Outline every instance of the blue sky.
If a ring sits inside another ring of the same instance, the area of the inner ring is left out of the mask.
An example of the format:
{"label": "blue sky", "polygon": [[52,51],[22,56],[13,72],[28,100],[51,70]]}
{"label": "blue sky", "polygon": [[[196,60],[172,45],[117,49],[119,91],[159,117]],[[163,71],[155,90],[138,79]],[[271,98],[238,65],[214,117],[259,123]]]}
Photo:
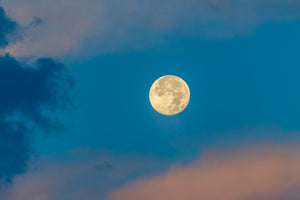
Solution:
{"label": "blue sky", "polygon": [[[188,132],[193,135],[199,135],[207,133],[214,137],[212,133],[221,132],[257,125],[272,126],[289,130],[299,130],[299,124],[297,118],[299,114],[298,104],[300,96],[296,92],[299,84],[297,50],[300,44],[298,37],[300,32],[298,24],[285,23],[278,25],[271,23],[257,29],[257,34],[249,37],[236,37],[224,40],[183,39],[179,41],[171,41],[158,50],[149,50],[119,54],[112,54],[97,57],[87,62],[76,64],[70,70],[76,82],[75,96],[77,96],[75,114],[68,119],[69,123],[76,122],[73,128],[71,145],[79,145],[83,142],[87,145],[93,145],[108,148],[111,144],[115,149],[128,151],[133,150],[141,144],[142,148],[147,152],[159,151],[168,144],[168,140],[173,138],[181,132]],[[149,88],[155,79],[166,74],[172,74],[179,75],[187,81],[192,92],[191,102],[186,111],[177,116],[171,117],[165,117],[158,114],[152,109],[148,99]],[[89,134],[93,137],[92,141],[87,137],[82,137],[82,132]],[[285,41],[279,40],[285,34]],[[118,126],[113,125],[118,121]],[[154,143],[164,142],[159,145]],[[138,145],[133,148],[132,144]],[[121,139],[116,141],[116,137]],[[63,149],[65,144],[61,144]]]}
{"label": "blue sky", "polygon": [[[79,199],[96,200],[148,200],[151,195],[157,200],[182,199],[188,194],[187,200],[204,199],[243,200],[251,198],[267,200],[299,199],[300,175],[297,170],[300,166],[299,151],[300,110],[299,75],[300,25],[298,12],[300,5],[297,1],[223,1],[191,1],[187,4],[178,0],[171,5],[168,0],[139,2],[132,0],[126,4],[116,1],[113,5],[104,0],[97,2],[89,0],[85,3],[57,0],[53,3],[31,0],[21,1],[15,0],[9,1],[2,0],[4,16],[0,15],[0,44],[3,52],[0,58],[0,91],[2,96],[0,102],[0,129],[3,146],[0,150],[1,166],[0,178],[4,180],[0,196],[5,200],[75,200]],[[159,77],[167,74],[179,76],[188,83],[191,93],[191,101],[183,112],[175,116],[163,116],[152,108],[148,98],[150,86]],[[77,15],[67,10],[68,6],[78,11]],[[61,5],[55,16],[50,13]],[[91,13],[87,12],[90,6],[94,6]],[[214,174],[221,175],[217,179]]]}

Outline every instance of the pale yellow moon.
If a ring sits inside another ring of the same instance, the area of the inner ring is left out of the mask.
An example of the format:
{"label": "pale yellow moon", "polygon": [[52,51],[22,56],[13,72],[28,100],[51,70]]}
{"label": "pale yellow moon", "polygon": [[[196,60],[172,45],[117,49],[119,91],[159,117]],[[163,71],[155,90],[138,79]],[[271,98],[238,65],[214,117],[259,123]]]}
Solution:
{"label": "pale yellow moon", "polygon": [[164,115],[175,115],[183,111],[187,106],[190,100],[190,91],[188,86],[185,81],[180,78],[176,76],[171,75],[168,75],[161,77],[154,82],[150,90],[149,99],[150,97],[150,102],[153,108],[158,112]]}

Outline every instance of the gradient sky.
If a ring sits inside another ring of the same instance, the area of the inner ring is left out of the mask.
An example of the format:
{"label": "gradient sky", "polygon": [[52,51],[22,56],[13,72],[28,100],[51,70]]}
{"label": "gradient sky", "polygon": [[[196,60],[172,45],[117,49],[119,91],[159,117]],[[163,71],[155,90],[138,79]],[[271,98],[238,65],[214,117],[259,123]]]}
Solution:
{"label": "gradient sky", "polygon": [[[300,53],[300,2],[296,0],[173,0],[130,0],[126,1],[112,0],[1,0],[0,17],[0,159],[0,198],[4,200],[225,200],[298,200],[300,196]],[[162,116],[151,107],[148,96],[150,87],[155,80],[164,75],[178,75],[190,86],[191,96],[190,104],[183,112],[175,116]]]}

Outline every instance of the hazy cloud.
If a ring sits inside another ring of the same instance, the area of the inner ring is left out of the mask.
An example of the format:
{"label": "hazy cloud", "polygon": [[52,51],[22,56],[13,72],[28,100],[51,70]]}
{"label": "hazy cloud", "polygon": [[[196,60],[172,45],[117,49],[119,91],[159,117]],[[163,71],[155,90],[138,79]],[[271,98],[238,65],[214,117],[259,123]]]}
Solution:
{"label": "hazy cloud", "polygon": [[208,154],[203,158],[193,164],[186,166],[174,166],[166,173],[150,178],[146,178],[124,186],[112,192],[106,200],[154,200],[181,200],[183,199],[188,200],[202,199],[211,200],[244,200],[249,199],[264,200],[279,199],[288,195],[294,199],[299,199],[300,195],[299,191],[300,187],[300,165],[299,148],[283,147],[255,147],[224,154]]}
{"label": "hazy cloud", "polygon": [[[93,153],[78,155],[73,155],[76,159],[72,161],[65,161],[66,158],[71,159],[70,155],[64,154],[64,161],[49,162],[49,158],[45,161],[40,162],[37,169],[17,177],[13,185],[6,190],[0,197],[4,200],[25,200],[29,199],[46,200],[56,199],[61,200],[68,199],[79,200],[83,197],[87,200],[97,200],[101,199],[114,200],[183,200],[193,200],[197,199],[216,200],[222,199],[227,200],[266,200],[299,199],[300,179],[300,160],[299,155],[300,151],[298,147],[269,146],[264,145],[238,149],[223,153],[217,153],[213,151],[207,151],[194,163],[186,166],[174,165],[165,173],[152,171],[150,169],[161,168],[165,161],[148,157],[132,156],[128,157],[123,155],[113,156],[106,153]],[[94,169],[95,163],[108,163],[114,166],[114,170]],[[134,182],[131,181],[142,175],[147,176]],[[107,198],[103,196],[111,190]],[[124,185],[118,189],[119,185]]]}
{"label": "hazy cloud", "polygon": [[6,188],[6,189],[0,196],[1,199],[6,200],[63,200],[69,199],[76,200],[95,200],[104,199],[107,192],[118,185],[124,184],[127,181],[140,174],[144,174],[152,170],[150,169],[161,167],[164,161],[157,162],[158,160],[145,156],[116,155],[106,152],[101,152],[88,149],[88,151],[80,149],[80,153],[76,150],[77,153],[71,155],[67,153],[62,153],[64,160],[57,160],[49,162],[50,158],[45,159],[41,158],[38,163],[35,169],[16,177],[13,184]]}
{"label": "hazy cloud", "polygon": [[218,38],[231,37],[235,35],[245,35],[253,33],[257,27],[267,22],[289,20],[298,20],[300,16],[299,12],[300,4],[298,0],[242,0],[238,1],[232,0],[177,0],[173,1],[165,0],[131,0],[127,1],[113,0],[55,0],[51,1],[45,0],[3,0],[3,4],[11,17],[24,26],[28,26],[35,17],[42,19],[44,23],[27,31],[24,35],[23,40],[9,46],[6,50],[16,56],[29,56],[33,55],[52,56],[91,56],[103,53],[152,47],[155,44],[163,42],[169,34],[184,36]]}
{"label": "hazy cloud", "polygon": [[99,163],[94,166],[95,169],[101,171],[107,171],[114,170],[114,166],[112,164],[107,161],[101,163]]}
{"label": "hazy cloud", "polygon": [[7,17],[5,12],[1,7],[0,9],[0,48],[1,48],[5,47],[8,43],[9,35],[10,35],[14,34],[17,28],[17,24],[11,20]]}

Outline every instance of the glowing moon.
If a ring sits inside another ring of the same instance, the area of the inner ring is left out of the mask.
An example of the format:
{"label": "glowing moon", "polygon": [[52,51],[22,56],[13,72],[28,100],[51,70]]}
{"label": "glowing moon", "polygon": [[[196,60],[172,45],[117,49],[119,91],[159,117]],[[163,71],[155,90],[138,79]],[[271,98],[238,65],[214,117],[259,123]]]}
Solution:
{"label": "glowing moon", "polygon": [[185,82],[185,81],[180,78],[176,76],[171,75],[167,75],[160,78],[155,81],[151,87],[149,96],[152,107],[158,112],[164,115],[175,115],[183,111],[187,106],[189,102],[190,98],[190,91],[188,86]]}

